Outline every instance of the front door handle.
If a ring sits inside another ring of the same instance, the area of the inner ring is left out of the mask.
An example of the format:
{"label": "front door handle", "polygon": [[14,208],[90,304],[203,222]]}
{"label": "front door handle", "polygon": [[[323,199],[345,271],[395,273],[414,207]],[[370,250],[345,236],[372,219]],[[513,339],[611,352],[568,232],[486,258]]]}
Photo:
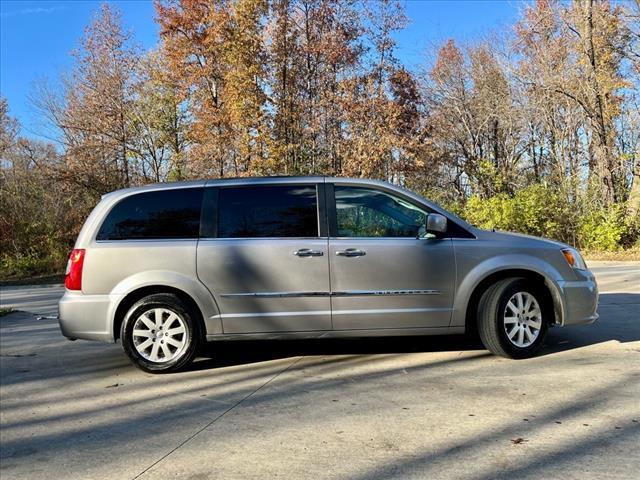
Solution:
{"label": "front door handle", "polygon": [[323,256],[323,252],[319,250],[314,250],[306,248],[303,248],[298,250],[294,252],[294,255],[301,257],[310,257]]}
{"label": "front door handle", "polygon": [[336,251],[336,255],[338,256],[353,257],[357,257],[366,255],[365,251],[354,248],[347,248],[346,250],[340,251]]}

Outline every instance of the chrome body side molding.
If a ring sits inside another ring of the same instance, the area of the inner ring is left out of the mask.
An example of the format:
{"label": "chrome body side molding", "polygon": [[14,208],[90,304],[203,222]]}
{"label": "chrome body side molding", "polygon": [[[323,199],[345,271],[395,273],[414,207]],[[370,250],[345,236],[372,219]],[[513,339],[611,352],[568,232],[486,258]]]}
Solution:
{"label": "chrome body side molding", "polygon": [[408,295],[439,295],[443,292],[439,290],[431,289],[407,289],[403,290],[349,290],[332,292],[330,296],[385,296]]}
{"label": "chrome body side molding", "polygon": [[330,292],[314,291],[303,291],[299,292],[254,292],[221,294],[222,297],[229,298],[245,298],[249,297],[258,298],[286,298],[309,297],[325,297],[330,296]]}
{"label": "chrome body side molding", "polygon": [[419,290],[414,289],[410,290],[354,290],[330,292],[316,291],[284,292],[255,292],[229,293],[221,294],[222,297],[229,298],[244,298],[248,297],[259,298],[286,298],[309,297],[325,297],[329,296],[334,297],[357,296],[386,296],[409,295],[439,295],[443,292],[439,290],[427,289]]}

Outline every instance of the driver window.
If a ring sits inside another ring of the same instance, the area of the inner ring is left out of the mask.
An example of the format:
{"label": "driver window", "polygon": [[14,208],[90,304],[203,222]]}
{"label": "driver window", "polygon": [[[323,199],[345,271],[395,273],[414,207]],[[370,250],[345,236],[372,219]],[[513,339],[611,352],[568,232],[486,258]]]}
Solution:
{"label": "driver window", "polygon": [[393,237],[398,238],[405,237],[410,238],[424,235],[424,229],[427,212],[411,203],[382,191],[368,188],[343,186],[335,186],[335,191],[338,237]]}

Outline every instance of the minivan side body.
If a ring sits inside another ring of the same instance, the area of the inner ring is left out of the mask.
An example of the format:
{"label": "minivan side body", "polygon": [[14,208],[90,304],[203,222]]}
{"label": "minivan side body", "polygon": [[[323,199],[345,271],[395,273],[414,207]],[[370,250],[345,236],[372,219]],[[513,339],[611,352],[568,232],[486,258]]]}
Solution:
{"label": "minivan side body", "polygon": [[[578,252],[559,242],[521,235],[485,231],[472,226],[444,209],[407,190],[385,182],[315,176],[230,179],[159,184],[121,190],[105,195],[89,216],[78,237],[74,249],[83,252],[80,290],[67,290],[59,304],[60,327],[66,337],[113,342],[119,339],[121,324],[134,303],[153,293],[173,292],[193,308],[201,328],[202,340],[299,337],[458,334],[475,328],[476,316],[484,292],[505,278],[521,278],[536,284],[549,307],[548,326],[589,323],[597,319],[597,287],[593,274],[584,266]],[[426,232],[424,223],[429,216],[446,218],[446,231]],[[581,264],[570,265],[568,254]]]}

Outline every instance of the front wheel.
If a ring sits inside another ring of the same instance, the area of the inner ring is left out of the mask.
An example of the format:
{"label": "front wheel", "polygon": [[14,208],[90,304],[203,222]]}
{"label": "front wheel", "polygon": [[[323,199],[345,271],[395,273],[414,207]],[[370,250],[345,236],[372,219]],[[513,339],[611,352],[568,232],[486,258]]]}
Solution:
{"label": "front wheel", "polygon": [[193,359],[198,349],[200,336],[196,314],[176,295],[163,293],[150,295],[141,299],[133,305],[127,313],[121,327],[121,339],[124,351],[137,367],[147,372],[154,373],[162,373],[176,371],[188,365]]}
{"label": "front wheel", "polygon": [[546,334],[548,323],[552,313],[548,299],[541,287],[523,278],[507,278],[492,285],[483,295],[479,303],[478,314],[478,332],[485,347],[493,353],[500,356],[517,359],[528,358],[534,355],[541,346]]}

